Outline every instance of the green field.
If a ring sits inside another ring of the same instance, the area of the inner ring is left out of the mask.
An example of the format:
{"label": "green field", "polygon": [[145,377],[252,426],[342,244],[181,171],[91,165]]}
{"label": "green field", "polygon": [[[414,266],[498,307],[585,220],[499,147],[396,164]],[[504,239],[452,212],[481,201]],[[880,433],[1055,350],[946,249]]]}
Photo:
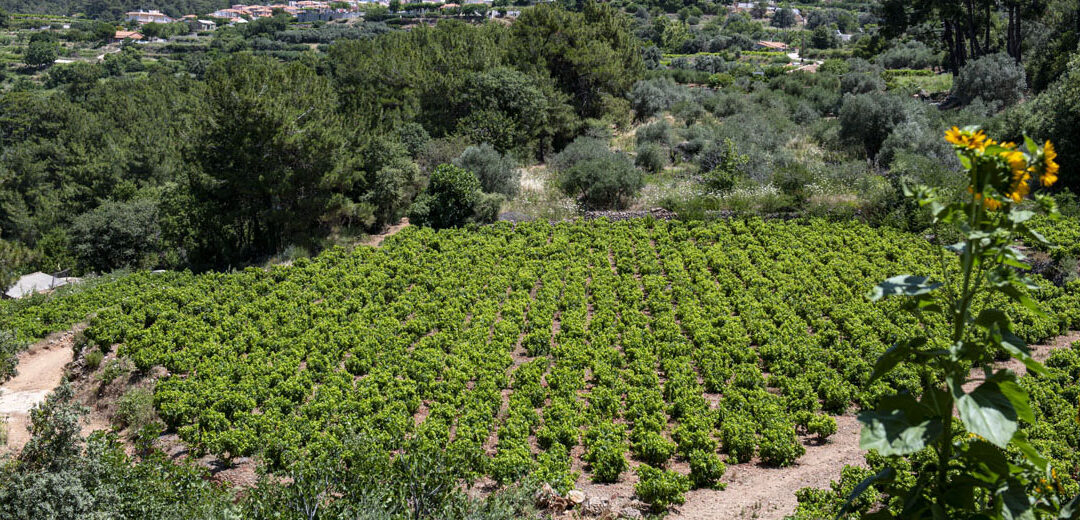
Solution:
{"label": "green field", "polygon": [[[890,304],[871,304],[863,295],[878,281],[897,272],[924,273],[934,264],[933,248],[922,237],[854,223],[735,221],[705,225],[638,220],[625,223],[500,224],[473,231],[408,228],[378,249],[332,250],[289,267],[253,268],[234,274],[139,274],[108,280],[74,294],[5,305],[6,318],[27,338],[65,328],[94,310],[85,348],[116,350],[143,371],[162,366],[168,373],[153,390],[156,413],[191,448],[227,459],[255,454],[275,467],[296,450],[329,450],[358,435],[371,440],[389,455],[410,441],[443,447],[463,474],[511,482],[530,474],[568,489],[578,478],[571,452],[583,445],[584,478],[610,482],[627,470],[627,456],[660,467],[699,452],[741,463],[756,455],[768,465],[795,463],[803,449],[798,434],[822,429],[827,414],[839,414],[899,389],[917,389],[919,376],[905,369],[873,384],[866,383],[875,359],[912,324]],[[1033,343],[1080,324],[1077,294],[1046,284],[1036,295],[1051,312],[1045,319],[1014,310],[1020,336]]]}

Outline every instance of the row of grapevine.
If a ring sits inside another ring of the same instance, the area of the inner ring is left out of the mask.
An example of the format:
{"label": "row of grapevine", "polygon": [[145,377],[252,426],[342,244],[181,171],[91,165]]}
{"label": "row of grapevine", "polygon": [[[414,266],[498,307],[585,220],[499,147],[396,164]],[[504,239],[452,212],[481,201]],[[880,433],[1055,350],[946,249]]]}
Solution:
{"label": "row of grapevine", "polygon": [[[759,458],[775,466],[794,463],[803,452],[798,433],[827,436],[836,428],[830,417],[899,388],[916,388],[918,374],[906,370],[869,384],[872,362],[912,324],[894,320],[891,306],[869,304],[863,296],[873,284],[895,272],[923,273],[936,260],[931,245],[920,237],[849,223],[742,220],[705,224],[640,220],[626,222],[498,224],[475,231],[409,229],[387,240],[381,249],[333,250],[291,266],[223,274],[133,274],[65,295],[0,306],[1,315],[26,339],[35,338],[93,315],[85,335],[94,349],[116,349],[142,371],[160,365],[167,373],[155,387],[154,403],[160,418],[194,450],[226,458],[258,455],[273,465],[283,464],[292,451],[328,449],[360,434],[391,454],[413,441],[446,448],[462,477],[488,475],[505,484],[531,474],[566,489],[583,475],[599,482],[618,481],[634,465],[653,482],[671,477],[662,471],[676,459],[690,462],[689,486],[713,486],[728,464]],[[1052,313],[1049,318],[1014,309],[1020,335],[1033,342],[1080,324],[1076,291],[1047,284],[1036,295]]]}

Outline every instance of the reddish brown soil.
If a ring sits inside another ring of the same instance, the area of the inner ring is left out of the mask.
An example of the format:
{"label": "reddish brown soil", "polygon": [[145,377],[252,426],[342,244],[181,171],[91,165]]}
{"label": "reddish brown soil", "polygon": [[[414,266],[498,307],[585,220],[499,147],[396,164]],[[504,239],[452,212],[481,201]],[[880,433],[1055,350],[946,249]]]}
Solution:
{"label": "reddish brown soil", "polygon": [[390,226],[384,233],[369,236],[368,239],[360,244],[375,247],[380,247],[383,241],[393,235],[399,232],[404,228],[409,226],[409,222],[408,218],[402,218],[398,224]]}

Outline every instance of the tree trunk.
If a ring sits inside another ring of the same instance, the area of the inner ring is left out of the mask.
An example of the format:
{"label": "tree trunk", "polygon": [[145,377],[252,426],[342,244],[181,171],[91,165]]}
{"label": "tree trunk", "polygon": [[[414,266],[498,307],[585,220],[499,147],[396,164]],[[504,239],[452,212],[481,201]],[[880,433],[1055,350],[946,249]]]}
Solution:
{"label": "tree trunk", "polygon": [[978,30],[974,13],[974,0],[966,0],[967,14],[967,24],[966,31],[968,40],[970,44],[970,55],[973,59],[978,57],[982,54],[979,45]]}

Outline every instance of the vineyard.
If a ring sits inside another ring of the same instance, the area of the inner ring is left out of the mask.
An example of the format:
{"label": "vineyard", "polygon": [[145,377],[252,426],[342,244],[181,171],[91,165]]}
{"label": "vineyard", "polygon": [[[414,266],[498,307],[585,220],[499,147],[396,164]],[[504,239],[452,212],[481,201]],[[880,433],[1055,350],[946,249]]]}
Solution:
{"label": "vineyard", "polygon": [[[914,324],[891,303],[870,303],[864,296],[875,283],[896,273],[929,274],[939,257],[926,238],[856,223],[737,221],[707,224],[636,220],[625,222],[499,224],[470,231],[409,228],[387,240],[381,249],[333,250],[294,265],[226,274],[141,273],[106,281],[63,297],[39,298],[0,307],[19,335],[29,340],[91,317],[84,349],[116,350],[143,371],[162,366],[166,372],[153,391],[159,417],[196,453],[211,453],[224,460],[255,454],[272,466],[282,467],[296,451],[332,450],[353,436],[363,436],[390,454],[412,442],[443,447],[461,475],[507,483],[529,474],[566,490],[581,477],[609,483],[629,475],[631,460],[639,461],[640,495],[654,486],[713,486],[728,464],[758,459],[768,465],[791,465],[805,451],[798,435],[829,436],[837,427],[832,417],[897,390],[918,389],[920,375],[908,368],[868,385],[875,359]],[[1013,309],[1018,335],[1033,343],[1080,325],[1076,286],[1057,287],[1047,282],[1034,295],[1050,313],[1048,318]],[[1032,385],[1048,414],[1052,406],[1062,422],[1075,419],[1075,402],[1062,404],[1058,384],[1076,370],[1078,355],[1068,350],[1050,362],[1067,374]],[[1048,424],[1033,439],[1058,439],[1065,431]],[[689,462],[689,475],[666,472],[676,460]],[[1053,456],[1071,460],[1076,439]],[[578,476],[577,455],[586,463]]]}

